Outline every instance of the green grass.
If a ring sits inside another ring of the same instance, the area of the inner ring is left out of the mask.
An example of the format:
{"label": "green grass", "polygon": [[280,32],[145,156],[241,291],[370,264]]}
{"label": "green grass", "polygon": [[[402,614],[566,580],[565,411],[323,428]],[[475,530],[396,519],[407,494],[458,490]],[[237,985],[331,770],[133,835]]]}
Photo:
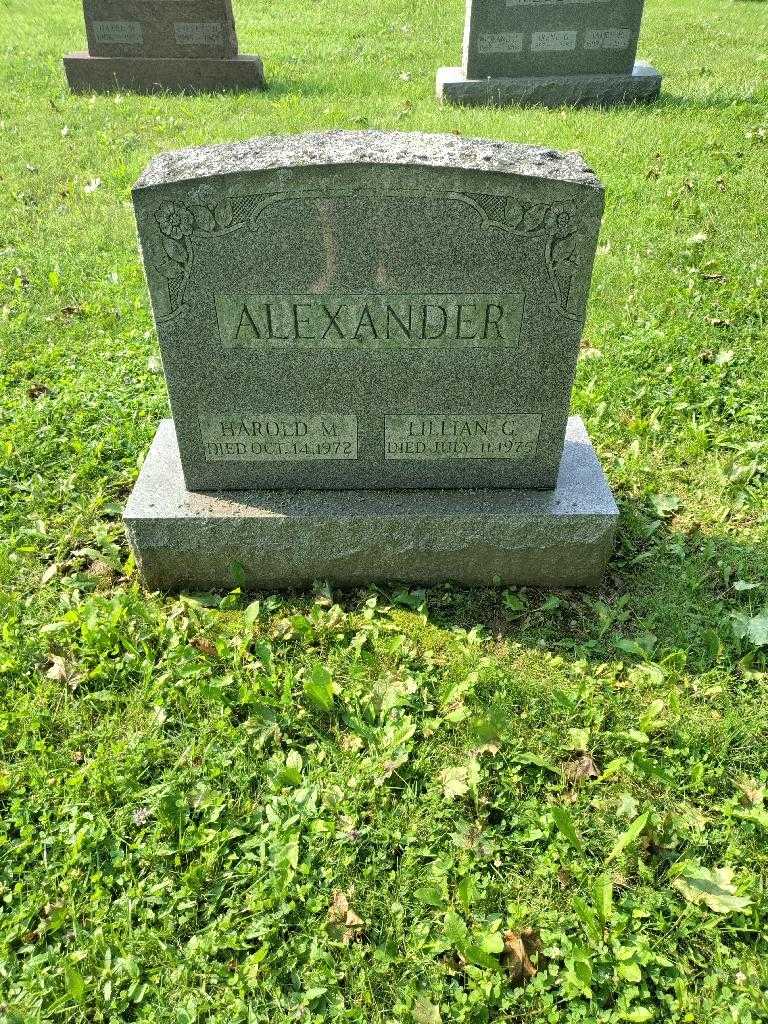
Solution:
{"label": "green grass", "polygon": [[[59,58],[84,44],[79,3],[0,2],[0,695],[0,1020],[11,1022],[414,1022],[752,1022],[768,1020],[766,737],[768,690],[768,379],[765,180],[768,169],[768,3],[725,0],[649,0],[640,51],[665,73],[663,100],[651,108],[607,111],[441,110],[432,99],[435,68],[459,60],[462,2],[239,0],[241,49],[262,54],[273,88],[265,95],[211,98],[70,97]],[[621,538],[600,594],[381,590],[341,594],[164,598],[141,594],[123,537],[119,512],[167,402],[128,203],[130,186],[152,155],[168,148],[310,129],[365,127],[454,131],[580,149],[607,184],[607,208],[573,406],[588,423],[622,507]],[[535,928],[544,947],[535,978],[522,987],[501,948],[504,932]]]}

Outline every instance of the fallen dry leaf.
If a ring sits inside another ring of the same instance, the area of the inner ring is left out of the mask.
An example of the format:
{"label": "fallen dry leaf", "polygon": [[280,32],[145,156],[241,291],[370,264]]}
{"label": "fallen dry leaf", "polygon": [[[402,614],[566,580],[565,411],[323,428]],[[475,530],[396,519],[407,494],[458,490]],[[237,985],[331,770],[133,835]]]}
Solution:
{"label": "fallen dry leaf", "polygon": [[327,916],[329,923],[335,925],[344,924],[349,910],[348,900],[345,894],[340,890],[334,890],[332,900]]}
{"label": "fallen dry leaf", "polygon": [[560,868],[557,873],[558,881],[562,889],[566,889],[570,887],[573,881],[573,875],[564,868]]}
{"label": "fallen dry leaf", "polygon": [[500,744],[492,742],[488,742],[475,749],[474,756],[478,757],[484,754],[488,754],[489,756],[494,757],[500,752]]}
{"label": "fallen dry leaf", "polygon": [[40,398],[50,394],[50,390],[47,386],[37,383],[30,386],[27,392],[29,398],[34,401]]}
{"label": "fallen dry leaf", "polygon": [[579,359],[600,359],[603,355],[602,350],[591,346],[582,346],[582,347],[579,353]]}
{"label": "fallen dry leaf", "polygon": [[758,784],[755,780],[745,778],[736,783],[742,795],[741,800],[742,805],[758,807],[763,805],[765,796],[765,789]]}
{"label": "fallen dry leaf", "polygon": [[54,681],[63,683],[67,682],[70,677],[70,671],[64,659],[57,655],[50,655],[51,666],[46,673],[46,677]]}
{"label": "fallen dry leaf", "polygon": [[364,744],[363,740],[359,735],[352,733],[348,733],[341,738],[340,745],[342,749],[348,752],[355,752],[361,750]]}
{"label": "fallen dry leaf", "polygon": [[46,569],[42,575],[40,583],[43,586],[50,582],[58,572],[58,567],[57,563],[51,563]]}
{"label": "fallen dry leaf", "polygon": [[542,949],[542,944],[538,934],[533,928],[527,928],[518,933],[511,931],[504,932],[504,950],[500,961],[509,973],[512,986],[520,986],[524,985],[537,974],[539,957]]}
{"label": "fallen dry leaf", "polygon": [[218,656],[218,652],[214,643],[208,638],[201,636],[197,636],[190,641],[192,647],[207,656],[213,658]]}
{"label": "fallen dry leaf", "polygon": [[115,574],[113,567],[103,560],[93,560],[86,570],[86,575],[97,582],[99,589],[107,588],[112,584]]}
{"label": "fallen dry leaf", "polygon": [[346,927],[342,936],[342,942],[347,945],[355,941],[361,941],[364,937],[364,921],[351,910],[347,913]]}
{"label": "fallen dry leaf", "polygon": [[565,763],[563,769],[563,771],[567,782],[571,785],[576,785],[586,780],[597,778],[600,773],[591,754],[586,753]]}
{"label": "fallen dry leaf", "polygon": [[349,906],[348,897],[340,890],[334,890],[327,917],[331,932],[346,945],[356,941],[363,941],[365,922]]}

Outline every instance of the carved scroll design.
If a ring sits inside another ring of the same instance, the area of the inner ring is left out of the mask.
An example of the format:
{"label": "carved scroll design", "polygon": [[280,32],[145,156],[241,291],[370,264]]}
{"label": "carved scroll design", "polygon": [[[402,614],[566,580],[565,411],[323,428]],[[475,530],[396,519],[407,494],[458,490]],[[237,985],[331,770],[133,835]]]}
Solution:
{"label": "carved scroll design", "polygon": [[525,202],[499,196],[472,196],[472,201],[483,217],[483,228],[497,228],[522,239],[539,238],[543,241],[545,264],[557,303],[563,314],[570,319],[579,319],[569,309],[573,280],[579,265],[579,243],[583,240],[577,226],[574,203],[538,204]]}
{"label": "carved scroll design", "polygon": [[[164,325],[177,318],[185,308],[185,297],[195,258],[192,242],[194,235],[221,236],[247,228],[255,231],[259,219],[269,208],[285,202],[358,197],[367,193],[351,191],[332,195],[317,191],[257,195],[218,202],[165,202],[153,212],[158,236],[150,256],[154,270],[167,282],[168,310],[156,314],[157,324]],[[569,309],[573,280],[579,264],[579,243],[582,237],[577,229],[573,203],[541,204],[522,202],[510,197],[450,192],[434,197],[412,190],[388,190],[376,196],[386,198],[415,198],[425,201],[432,198],[457,202],[471,207],[481,218],[481,230],[494,228],[521,239],[540,239],[543,246],[544,263],[560,313],[570,319],[579,319]]]}
{"label": "carved scroll design", "polygon": [[154,219],[159,235],[149,256],[155,272],[167,282],[168,311],[156,316],[157,324],[164,324],[176,318],[185,308],[185,297],[195,259],[192,239],[195,234],[210,236],[223,236],[245,227],[245,221],[235,221],[233,204],[228,199],[217,203],[203,201],[187,204],[180,202],[165,202],[154,211]]}

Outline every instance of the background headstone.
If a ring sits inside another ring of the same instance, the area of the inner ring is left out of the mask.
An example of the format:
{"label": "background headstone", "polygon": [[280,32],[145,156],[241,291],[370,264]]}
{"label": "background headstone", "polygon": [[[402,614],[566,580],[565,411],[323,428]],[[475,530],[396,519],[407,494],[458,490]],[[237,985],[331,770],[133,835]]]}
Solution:
{"label": "background headstone", "polygon": [[462,68],[442,68],[438,74],[438,95],[447,101],[466,103],[540,102],[552,105],[567,103],[607,103],[656,98],[662,79],[651,67],[635,61],[644,0],[467,0]]}
{"label": "background headstone", "polygon": [[318,578],[346,584],[396,577],[422,582],[509,583],[573,586],[597,583],[609,555],[618,512],[582,423],[567,413],[604,198],[600,182],[577,154],[445,135],[331,132],[182,151],[155,158],[133,190],[139,234],[175,422],[163,421],[124,515],[144,581],[153,588],[294,587]]}
{"label": "background headstone", "polygon": [[140,238],[187,486],[191,489],[292,488],[555,487],[603,204],[602,185],[577,154],[446,136],[370,133],[328,133],[169,153],[154,160],[133,191]]}
{"label": "background headstone", "polygon": [[116,88],[140,92],[172,91],[177,92],[217,91],[265,88],[261,58],[249,55],[238,55],[238,45],[231,0],[84,0],[83,4],[89,53],[74,53],[63,58],[69,86],[74,92],[109,91]]}
{"label": "background headstone", "polygon": [[93,56],[118,57],[194,57],[215,58],[234,57],[239,53],[231,0],[84,0],[84,11],[89,53]]}

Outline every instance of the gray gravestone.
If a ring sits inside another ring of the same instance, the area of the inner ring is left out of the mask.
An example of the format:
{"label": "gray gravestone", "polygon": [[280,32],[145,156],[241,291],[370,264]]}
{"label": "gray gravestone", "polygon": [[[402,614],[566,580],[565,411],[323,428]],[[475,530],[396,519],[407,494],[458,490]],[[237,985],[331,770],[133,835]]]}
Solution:
{"label": "gray gravestone", "polygon": [[438,96],[452,103],[544,103],[548,105],[621,102],[654,99],[658,94],[662,78],[651,67],[635,61],[644,0],[467,0],[463,68],[442,68],[438,74]]}
{"label": "gray gravestone", "polygon": [[107,91],[118,87],[141,92],[168,91],[212,91],[264,87],[263,70],[259,57],[238,55],[238,45],[231,0],[83,0],[88,48],[88,54],[69,54],[63,61],[72,91]]}
{"label": "gray gravestone", "polygon": [[453,137],[371,132],[280,138],[167,154],[154,160],[134,189],[136,218],[188,488],[553,487],[558,471],[603,202],[602,186],[577,154]]}
{"label": "gray gravestone", "polygon": [[123,516],[145,585],[152,590],[279,589],[306,587],[320,579],[347,586],[394,579],[428,585],[448,580],[468,585],[514,584],[547,587],[585,587],[598,585],[610,555],[619,512],[581,420],[571,417],[557,487],[554,491],[470,490],[432,491],[235,491],[196,494],[185,489],[172,420],[163,420]]}
{"label": "gray gravestone", "polygon": [[84,0],[84,10],[89,52],[92,56],[113,57],[191,57],[220,58],[237,56],[238,46],[231,0]]}
{"label": "gray gravestone", "polygon": [[337,132],[279,138],[167,154],[154,160],[133,190],[137,222],[174,419],[163,424],[125,515],[144,580],[156,587],[234,585],[299,585],[317,576],[344,582],[398,576],[428,581],[439,579],[586,584],[601,576],[617,513],[583,427],[572,421],[563,459],[572,383],[603,204],[602,185],[577,154],[450,136]]}

